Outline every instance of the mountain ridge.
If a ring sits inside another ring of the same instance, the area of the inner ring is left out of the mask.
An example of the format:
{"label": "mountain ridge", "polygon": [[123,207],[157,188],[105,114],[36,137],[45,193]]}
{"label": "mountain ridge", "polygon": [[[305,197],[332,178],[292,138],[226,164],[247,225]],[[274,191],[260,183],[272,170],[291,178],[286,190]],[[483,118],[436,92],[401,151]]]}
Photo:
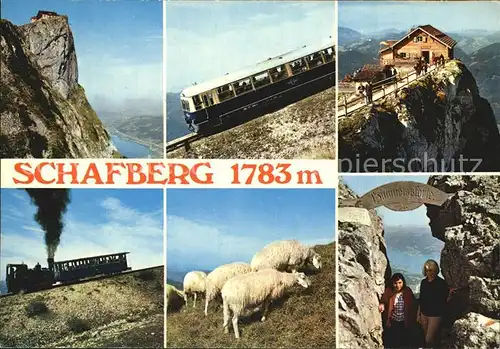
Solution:
{"label": "mountain ridge", "polygon": [[0,91],[3,102],[0,107],[1,120],[0,137],[1,158],[108,158],[120,156],[107,131],[85,96],[85,90],[78,82],[78,70],[73,35],[66,16],[58,16],[44,19],[17,27],[5,19],[0,19],[1,39],[1,74]]}

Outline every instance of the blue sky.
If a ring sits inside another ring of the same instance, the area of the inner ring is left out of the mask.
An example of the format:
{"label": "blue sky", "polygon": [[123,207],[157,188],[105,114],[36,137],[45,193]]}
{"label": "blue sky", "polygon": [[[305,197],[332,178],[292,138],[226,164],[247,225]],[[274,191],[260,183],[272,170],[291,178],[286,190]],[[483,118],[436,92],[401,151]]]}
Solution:
{"label": "blue sky", "polygon": [[[61,236],[61,241],[55,255],[56,261],[117,252],[132,252],[127,256],[130,266],[134,269],[163,264],[163,191],[159,189],[71,189],[71,201],[64,217],[65,228]],[[31,267],[38,262],[46,266],[46,252],[43,231],[33,218],[37,208],[31,204],[29,196],[23,189],[1,189],[1,238],[0,279],[5,280],[5,264],[25,262]]]}
{"label": "blue sky", "polygon": [[166,13],[167,39],[167,92],[179,92],[195,82],[199,83],[237,70],[304,45],[324,42],[330,36],[335,37],[335,12],[334,3],[329,1],[311,2],[282,2],[260,1],[256,2],[246,1],[240,2],[222,1],[218,2],[209,1],[205,2],[168,2]]}
{"label": "blue sky", "polygon": [[500,27],[500,1],[484,1],[480,2],[474,1],[416,1],[398,2],[388,1],[368,2],[340,1],[338,7],[339,25],[359,31],[367,35],[371,32],[395,28],[399,30],[408,29],[414,25],[431,24],[444,31],[451,31],[458,32],[469,29],[477,29],[498,31]]}
{"label": "blue sky", "polygon": [[162,113],[162,37],[163,13],[161,1],[153,0],[148,2],[142,1],[28,0],[2,0],[2,17],[18,25],[29,23],[30,17],[35,15],[40,10],[50,10],[68,16],[75,42],[79,72],[79,82],[85,88],[88,100],[97,111],[113,111],[117,110],[132,113]]}
{"label": "blue sky", "polygon": [[335,238],[335,190],[331,189],[171,189],[167,191],[167,248],[168,270],[177,271],[185,271],[193,269],[212,269],[222,264],[238,261],[249,263],[254,253],[272,241],[286,239],[297,239],[305,244],[323,244],[333,242]]}
{"label": "blue sky", "polygon": [[[427,184],[429,176],[378,176],[342,176],[341,178],[354,192],[360,196],[381,185],[397,181],[413,181]],[[384,207],[380,207],[376,209],[379,214],[383,219],[384,225],[389,226],[423,226],[428,227],[429,220],[426,214],[426,209],[425,205],[423,205],[417,209],[411,211],[395,212]]]}

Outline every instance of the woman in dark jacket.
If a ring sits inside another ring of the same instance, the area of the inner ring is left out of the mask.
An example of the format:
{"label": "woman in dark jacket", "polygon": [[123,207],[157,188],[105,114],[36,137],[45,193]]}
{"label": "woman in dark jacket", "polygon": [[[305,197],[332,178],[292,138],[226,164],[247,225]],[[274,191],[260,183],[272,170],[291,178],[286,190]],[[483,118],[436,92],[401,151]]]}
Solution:
{"label": "woman in dark jacket", "polygon": [[385,339],[384,343],[386,347],[395,348],[399,348],[407,346],[409,340],[412,336],[415,325],[416,314],[415,299],[412,289],[407,286],[403,274],[397,273],[391,277],[391,283],[392,287],[387,287],[379,303],[379,311],[383,313],[383,319],[386,333],[384,335]]}
{"label": "woman in dark jacket", "polygon": [[449,289],[447,283],[443,279],[438,276],[439,271],[439,267],[436,261],[429,259],[424,264],[422,272],[426,278],[421,281],[420,290],[419,305],[417,315],[417,321],[422,324],[425,338],[425,345],[430,346],[435,345],[438,338],[441,322],[448,302],[454,289]]}

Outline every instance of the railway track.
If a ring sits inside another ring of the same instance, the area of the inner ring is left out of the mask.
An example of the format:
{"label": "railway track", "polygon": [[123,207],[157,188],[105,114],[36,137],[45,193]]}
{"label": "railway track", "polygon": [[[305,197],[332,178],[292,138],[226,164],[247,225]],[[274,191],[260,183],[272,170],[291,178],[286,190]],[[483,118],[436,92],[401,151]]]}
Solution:
{"label": "railway track", "polygon": [[[80,284],[92,281],[101,280],[111,278],[117,276],[126,275],[135,273],[148,270],[152,270],[165,267],[162,265],[158,266],[132,270],[128,270],[117,274],[104,275],[78,280],[73,281],[59,284],[55,284],[50,288],[48,288],[36,291],[30,292],[28,293],[31,294],[36,293],[61,287],[69,286],[73,285]],[[0,294],[0,298],[2,298],[16,295],[19,293],[7,293],[3,294]]]}
{"label": "railway track", "polygon": [[171,152],[177,149],[182,147],[186,147],[186,149],[189,149],[189,144],[197,140],[204,138],[204,136],[199,134],[193,133],[189,134],[171,141],[167,143],[166,149],[167,153]]}

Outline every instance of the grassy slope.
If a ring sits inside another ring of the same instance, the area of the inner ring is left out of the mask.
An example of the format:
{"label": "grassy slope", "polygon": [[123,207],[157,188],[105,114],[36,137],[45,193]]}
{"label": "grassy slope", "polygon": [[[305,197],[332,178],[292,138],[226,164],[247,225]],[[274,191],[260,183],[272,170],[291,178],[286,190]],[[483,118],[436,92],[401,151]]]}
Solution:
{"label": "grassy slope", "polygon": [[191,153],[187,153],[183,148],[178,149],[167,154],[167,158],[176,159],[182,158],[243,159],[269,159],[273,158],[286,159],[302,158],[307,159],[334,159],[336,154],[335,141],[335,89],[331,88],[299,101],[275,112],[267,114],[228,130],[205,138],[191,144]]}
{"label": "grassy slope", "polygon": [[312,286],[307,290],[299,286],[294,286],[288,294],[271,305],[267,320],[261,323],[259,312],[248,318],[240,319],[239,325],[241,336],[239,341],[235,339],[232,327],[229,335],[224,333],[222,327],[223,320],[222,307],[218,306],[217,310],[209,309],[209,315],[205,317],[201,306],[202,302],[197,303],[197,308],[193,309],[191,300],[188,310],[183,309],[177,313],[167,314],[167,347],[207,347],[260,347],[277,348],[281,347],[292,348],[335,348],[335,244],[317,246],[316,248],[323,258],[324,268],[315,275],[311,275]]}
{"label": "grassy slope", "polygon": [[[150,279],[145,280],[135,277],[140,273],[135,273],[82,283],[29,294],[12,296],[0,299],[0,341],[3,345],[23,347],[87,347],[138,346],[163,347],[163,272],[164,268],[155,268]],[[33,301],[43,302],[48,308],[48,313],[28,317],[24,308]],[[74,334],[67,325],[70,318],[77,318],[88,323],[91,329],[80,334]]]}

